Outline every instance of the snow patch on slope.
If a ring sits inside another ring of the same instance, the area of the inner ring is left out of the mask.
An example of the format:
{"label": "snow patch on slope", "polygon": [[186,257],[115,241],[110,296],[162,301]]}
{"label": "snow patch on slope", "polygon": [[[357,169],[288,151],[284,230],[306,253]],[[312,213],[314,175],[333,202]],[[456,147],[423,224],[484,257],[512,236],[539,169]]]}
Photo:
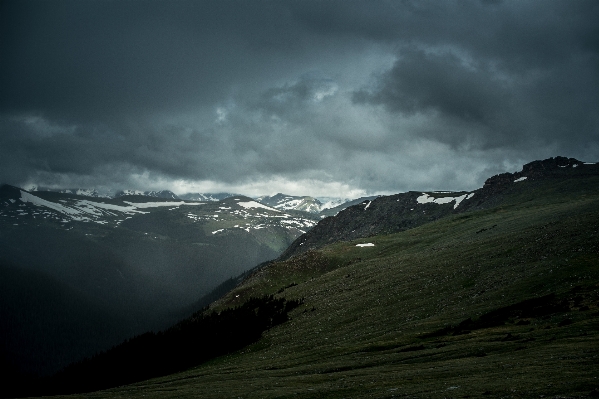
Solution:
{"label": "snow patch on slope", "polygon": [[[28,192],[21,190],[21,196],[20,200],[25,203],[30,203],[36,206],[44,207],[58,212],[69,217],[62,222],[69,222],[70,220],[87,222],[91,221],[102,224],[106,224],[110,222],[99,219],[106,216],[116,217],[120,214],[131,215],[149,213],[140,209],[165,206],[174,207],[185,205],[202,205],[202,203],[170,202],[161,202],[139,203],[126,202],[126,206],[88,200],[78,200],[70,203],[65,200],[58,200],[63,203],[58,203],[46,200],[36,196]],[[120,224],[121,220],[116,220],[116,225]]]}
{"label": "snow patch on slope", "polygon": [[336,207],[352,200],[352,199],[348,198],[344,198],[322,197],[318,197],[320,198],[316,198],[323,204],[320,207],[320,211],[327,209],[335,208]]}
{"label": "snow patch on slope", "polygon": [[238,206],[239,205],[247,209],[252,208],[261,208],[269,210],[276,212],[280,212],[280,211],[254,201],[249,201],[245,202],[238,202]]}
{"label": "snow patch on slope", "polygon": [[77,215],[81,214],[81,211],[48,201],[43,199],[21,190],[21,201],[25,202],[29,202],[37,206],[44,206],[46,207],[68,215]]}
{"label": "snow patch on slope", "polygon": [[157,202],[139,203],[135,203],[127,201],[123,201],[126,203],[131,205],[136,208],[149,208],[167,206],[176,206],[176,207],[184,205],[203,205],[203,203],[191,203],[182,201],[180,202]]}
{"label": "snow patch on slope", "polygon": [[455,201],[454,208],[455,210],[464,199],[468,199],[472,197],[475,193],[464,194],[460,196],[456,197],[443,197],[437,198],[433,197],[426,193],[421,193],[423,194],[416,199],[419,204],[433,203],[440,204],[447,204]]}

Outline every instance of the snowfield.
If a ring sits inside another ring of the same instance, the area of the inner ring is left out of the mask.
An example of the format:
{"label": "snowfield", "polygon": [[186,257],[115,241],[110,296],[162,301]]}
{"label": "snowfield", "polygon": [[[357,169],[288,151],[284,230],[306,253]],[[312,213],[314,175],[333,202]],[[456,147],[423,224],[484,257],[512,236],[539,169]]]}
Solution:
{"label": "snowfield", "polygon": [[126,203],[131,205],[136,208],[148,208],[166,206],[176,206],[176,207],[184,205],[192,206],[199,205],[205,205],[202,203],[193,203],[181,201],[182,202],[157,202],[139,203],[135,203],[127,201],[123,201]]}
{"label": "snowfield", "polygon": [[[202,203],[176,202],[158,202],[136,203],[125,201],[126,206],[88,200],[77,200],[73,201],[59,200],[60,203],[49,201],[34,195],[28,192],[21,190],[21,195],[20,200],[24,203],[30,203],[35,206],[47,208],[60,213],[63,217],[62,222],[67,223],[71,221],[92,222],[103,224],[107,224],[113,221],[118,225],[123,220],[106,220],[105,217],[118,217],[122,215],[126,215],[145,214],[150,213],[141,209],[161,207],[177,207],[185,205],[203,205]],[[52,213],[45,211],[44,217],[56,218]],[[27,211],[21,211],[20,216],[28,215]],[[32,216],[38,214],[33,211]]]}
{"label": "snowfield", "polygon": [[250,208],[261,208],[269,210],[276,212],[280,212],[280,211],[275,209],[259,203],[255,201],[250,201],[246,202],[238,202],[238,206],[239,205],[247,209]]}
{"label": "snowfield", "polygon": [[474,195],[474,193],[464,194],[460,196],[456,197],[443,197],[437,198],[433,197],[426,193],[421,193],[423,194],[416,199],[419,204],[433,203],[440,204],[446,204],[455,201],[454,210],[458,207],[463,200],[472,198]]}
{"label": "snowfield", "polygon": [[63,213],[67,215],[77,215],[81,213],[80,211],[48,201],[33,195],[24,191],[21,191],[21,198],[20,198],[22,202],[29,202],[37,206],[43,206],[57,211]]}

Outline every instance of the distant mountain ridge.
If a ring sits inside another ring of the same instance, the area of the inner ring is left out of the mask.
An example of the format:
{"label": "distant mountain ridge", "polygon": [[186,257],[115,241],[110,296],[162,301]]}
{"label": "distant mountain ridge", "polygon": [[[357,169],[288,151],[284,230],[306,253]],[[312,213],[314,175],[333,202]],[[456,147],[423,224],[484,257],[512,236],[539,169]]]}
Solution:
{"label": "distant mountain ridge", "polygon": [[[330,197],[317,198],[309,196],[295,196],[279,193],[272,196],[265,195],[254,198],[261,203],[279,210],[308,212],[314,214],[320,214],[324,216],[331,216],[351,205],[358,203],[362,200],[375,198],[376,196],[357,199]],[[72,194],[86,197],[114,199],[127,196],[140,196],[156,198],[176,200],[197,201],[203,202],[210,201],[220,201],[240,194],[226,192],[212,193],[202,193],[196,192],[177,195],[170,190],[148,191],[128,189],[116,191],[112,194],[92,188],[82,188],[60,189],[40,187],[34,185],[24,188],[30,192],[55,192],[65,194]]]}
{"label": "distant mountain ridge", "polygon": [[169,190],[153,191],[144,191],[144,192],[136,190],[122,190],[115,193],[114,198],[118,198],[123,196],[138,195],[151,197],[158,198],[171,199],[175,200],[180,199],[176,194]]}
{"label": "distant mountain ridge", "polygon": [[43,187],[33,186],[25,187],[28,192],[35,192],[39,191],[42,192],[46,191],[55,192],[66,194],[71,194],[96,198],[113,198],[113,196],[109,194],[102,192],[96,189],[90,188],[86,189],[82,188],[55,189]]}
{"label": "distant mountain ridge", "polygon": [[315,214],[320,214],[322,217],[334,215],[340,211],[350,206],[360,202],[366,199],[373,199],[377,196],[365,197],[358,199],[339,198],[329,197],[324,197],[320,199],[309,196],[294,196],[281,193],[271,196],[264,196],[256,197],[256,201],[280,210],[294,210],[307,212]]}
{"label": "distant mountain ridge", "polygon": [[316,198],[309,196],[292,196],[279,193],[273,196],[261,196],[256,198],[257,201],[264,204],[280,210],[296,210],[313,213],[319,213],[323,204]]}
{"label": "distant mountain ridge", "polygon": [[351,206],[359,204],[364,202],[373,200],[379,197],[379,195],[373,196],[361,197],[357,199],[352,199],[338,200],[334,201],[330,200],[324,204],[320,213],[321,218],[329,216],[334,216],[343,210]]}
{"label": "distant mountain ridge", "polygon": [[66,194],[71,194],[96,198],[107,198],[112,199],[124,196],[144,196],[158,198],[178,200],[201,201],[219,201],[237,195],[233,193],[187,193],[178,195],[169,190],[150,191],[136,190],[129,189],[113,191],[113,193],[103,192],[93,188],[80,188],[60,189],[32,185],[23,188],[30,192],[54,192]]}
{"label": "distant mountain ridge", "polygon": [[180,199],[194,201],[219,201],[241,194],[227,193],[223,192],[221,193],[188,193],[180,195],[179,196]]}

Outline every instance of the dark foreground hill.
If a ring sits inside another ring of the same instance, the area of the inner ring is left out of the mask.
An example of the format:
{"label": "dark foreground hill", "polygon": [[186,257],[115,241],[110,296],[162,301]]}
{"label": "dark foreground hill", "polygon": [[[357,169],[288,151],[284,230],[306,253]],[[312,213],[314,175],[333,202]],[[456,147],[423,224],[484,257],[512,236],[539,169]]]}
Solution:
{"label": "dark foreground hill", "polygon": [[289,313],[290,320],[264,332],[261,338],[250,346],[179,373],[86,395],[95,398],[198,398],[242,397],[247,398],[445,398],[487,397],[524,398],[590,398],[599,395],[599,176],[594,172],[582,175],[520,180],[518,190],[500,191],[494,205],[448,215],[405,231],[347,241],[339,241],[269,264],[254,272],[244,282],[212,305],[209,312],[239,307],[252,298],[268,295],[289,300],[303,299],[303,303]]}

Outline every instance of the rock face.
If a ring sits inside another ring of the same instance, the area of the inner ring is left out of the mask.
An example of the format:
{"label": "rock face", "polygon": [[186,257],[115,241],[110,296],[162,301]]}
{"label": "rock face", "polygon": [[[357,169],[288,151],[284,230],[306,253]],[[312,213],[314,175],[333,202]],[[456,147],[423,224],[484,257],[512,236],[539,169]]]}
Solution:
{"label": "rock face", "polygon": [[[559,176],[562,176],[565,171],[563,168],[575,168],[586,165],[584,163],[573,158],[559,157],[560,156],[540,161],[534,161],[523,166],[523,171],[518,173],[522,176],[526,176],[531,179],[535,179]],[[583,174],[588,174],[583,172],[591,172],[590,174],[594,174],[595,169],[592,168],[581,169],[576,171],[585,173]]]}
{"label": "rock face", "polygon": [[505,194],[509,193],[514,183],[531,182],[539,182],[547,179],[564,178],[577,178],[586,176],[599,174],[599,165],[592,163],[584,163],[573,158],[559,157],[535,161],[525,164],[520,172],[499,174],[491,177],[486,180],[482,188],[476,190],[475,201],[459,211],[482,209],[488,208],[496,205],[501,202]]}
{"label": "rock face", "polygon": [[390,196],[384,196],[349,207],[335,216],[323,219],[311,230],[301,236],[278,258],[283,260],[321,246],[339,241],[346,241],[381,234],[387,234],[407,230],[452,214],[491,208],[497,206],[511,193],[522,191],[522,187],[530,187],[530,183],[541,182],[547,179],[563,179],[578,178],[593,175],[599,175],[599,164],[584,163],[573,158],[557,157],[525,164],[521,172],[497,174],[486,180],[483,187],[471,192],[442,193],[438,192],[425,193],[413,192],[402,193]]}
{"label": "rock face", "polygon": [[[563,177],[567,175],[583,175],[596,174],[596,169],[587,167],[596,164],[586,164],[573,158],[559,157],[551,158],[544,160],[534,161],[524,165],[522,171],[514,173],[504,173],[493,176],[486,180],[483,189],[495,188],[507,185],[513,183],[515,180],[525,178],[529,180],[536,180],[555,177]],[[584,167],[580,169],[572,170],[579,167]]]}

